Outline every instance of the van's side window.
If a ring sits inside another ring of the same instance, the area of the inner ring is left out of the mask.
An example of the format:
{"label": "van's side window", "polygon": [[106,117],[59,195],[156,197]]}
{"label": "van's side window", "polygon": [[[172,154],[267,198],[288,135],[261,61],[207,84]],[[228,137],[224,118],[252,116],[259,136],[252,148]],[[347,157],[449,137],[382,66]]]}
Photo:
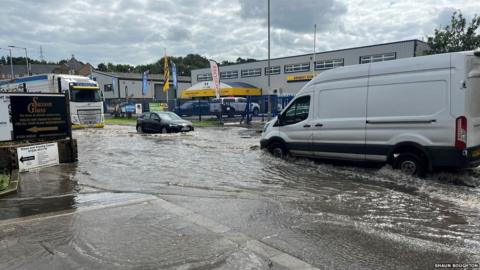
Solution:
{"label": "van's side window", "polygon": [[295,100],[291,105],[285,112],[283,116],[283,121],[282,121],[284,125],[289,125],[297,123],[303,121],[308,118],[309,113],[310,101],[310,96],[304,96]]}

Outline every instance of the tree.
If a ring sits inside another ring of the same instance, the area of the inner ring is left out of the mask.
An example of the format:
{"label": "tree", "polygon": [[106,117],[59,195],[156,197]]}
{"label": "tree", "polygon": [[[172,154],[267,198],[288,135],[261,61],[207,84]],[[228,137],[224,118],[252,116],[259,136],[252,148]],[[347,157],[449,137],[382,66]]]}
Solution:
{"label": "tree", "polygon": [[435,29],[434,36],[429,36],[427,42],[431,49],[425,52],[428,54],[433,54],[462,51],[473,50],[480,47],[480,35],[477,31],[480,26],[480,16],[475,15],[471,21],[467,24],[466,18],[462,15],[461,10],[452,14],[450,25],[440,29]]}
{"label": "tree", "polygon": [[[147,70],[149,70],[151,74],[162,74],[164,71],[164,57],[160,58],[160,59],[153,63],[141,65],[133,66],[126,64],[100,63],[97,67],[98,71],[111,72],[122,72],[129,73],[133,72],[138,73],[142,73]],[[189,54],[183,57],[168,56],[169,61],[175,62],[176,67],[178,76],[191,76],[191,70],[195,69],[208,68],[210,65],[208,59],[198,54]],[[258,60],[250,58],[244,59],[240,57],[235,61],[237,62],[222,61],[220,65],[236,64],[241,63],[254,62]]]}
{"label": "tree", "polygon": [[258,60],[250,58],[244,59],[240,57],[239,56],[236,60],[236,62],[237,64],[242,63],[256,62]]}
{"label": "tree", "polygon": [[103,63],[99,63],[101,64],[98,64],[97,68],[98,70],[103,72],[107,72],[107,66]]}
{"label": "tree", "polygon": [[[174,62],[177,68],[177,74],[180,76],[190,76],[192,69],[204,68],[209,67],[209,63],[208,59],[197,54],[189,54],[184,57],[180,57],[168,56],[169,60]],[[141,73],[149,69],[151,74],[158,74],[163,73],[164,61],[163,57],[154,63],[145,65],[139,65],[134,68],[134,72]]]}

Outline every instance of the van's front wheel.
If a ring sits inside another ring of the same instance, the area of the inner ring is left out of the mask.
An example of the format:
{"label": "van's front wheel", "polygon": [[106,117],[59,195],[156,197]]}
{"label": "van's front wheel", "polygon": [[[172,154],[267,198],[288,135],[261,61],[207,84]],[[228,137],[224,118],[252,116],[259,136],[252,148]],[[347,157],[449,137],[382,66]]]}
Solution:
{"label": "van's front wheel", "polygon": [[393,168],[399,170],[405,174],[413,176],[424,176],[426,172],[426,165],[424,161],[417,155],[413,153],[406,152],[398,155],[395,159],[393,163]]}
{"label": "van's front wheel", "polygon": [[287,156],[288,152],[284,144],[279,142],[273,142],[273,143],[269,145],[268,149],[270,153],[274,156],[278,158],[284,158]]}

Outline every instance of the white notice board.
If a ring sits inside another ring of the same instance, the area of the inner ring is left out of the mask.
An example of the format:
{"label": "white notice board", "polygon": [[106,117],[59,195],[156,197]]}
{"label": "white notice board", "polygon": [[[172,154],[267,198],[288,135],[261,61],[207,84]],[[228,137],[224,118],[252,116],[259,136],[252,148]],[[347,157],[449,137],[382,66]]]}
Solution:
{"label": "white notice board", "polygon": [[11,122],[10,109],[10,96],[5,94],[0,94],[0,141],[8,141],[12,140],[12,135],[13,127]]}
{"label": "white notice board", "polygon": [[57,143],[47,143],[49,144],[30,145],[32,146],[21,147],[17,148],[18,161],[19,167],[19,172],[27,171],[38,168],[52,166],[59,164],[58,145]]}

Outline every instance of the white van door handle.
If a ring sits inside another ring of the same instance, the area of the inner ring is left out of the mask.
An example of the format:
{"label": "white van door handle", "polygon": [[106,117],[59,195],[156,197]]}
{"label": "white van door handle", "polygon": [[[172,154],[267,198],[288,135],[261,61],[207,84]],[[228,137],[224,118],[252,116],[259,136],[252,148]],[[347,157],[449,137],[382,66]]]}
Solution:
{"label": "white van door handle", "polygon": [[310,128],[312,126],[308,124],[307,124],[302,127],[306,128]]}
{"label": "white van door handle", "polygon": [[317,127],[323,127],[323,124],[319,123],[318,123],[314,126]]}

